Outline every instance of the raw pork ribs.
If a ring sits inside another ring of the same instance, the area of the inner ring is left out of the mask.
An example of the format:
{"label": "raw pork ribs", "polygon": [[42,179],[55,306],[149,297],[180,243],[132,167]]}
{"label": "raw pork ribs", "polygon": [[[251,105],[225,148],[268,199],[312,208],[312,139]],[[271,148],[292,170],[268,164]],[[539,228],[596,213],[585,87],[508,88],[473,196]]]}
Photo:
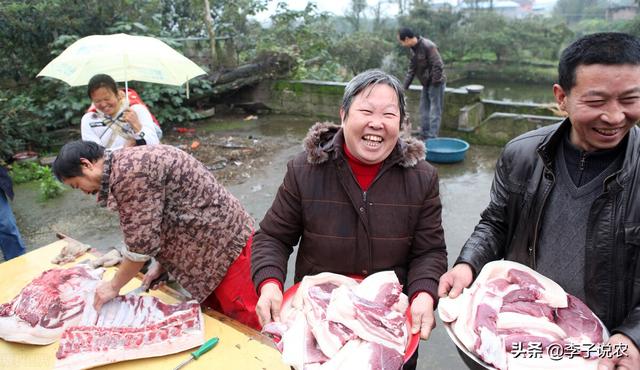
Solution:
{"label": "raw pork ribs", "polygon": [[92,307],[96,288],[101,279],[105,269],[95,269],[82,265],[66,269],[53,269],[45,272],[25,287],[11,302],[0,305],[0,337],[8,341],[44,345],[60,340],[55,369],[83,369],[126,360],[166,355],[183,351],[204,343],[204,323],[199,304],[193,301],[171,305],[165,304],[155,297],[130,295],[117,297],[105,304],[98,314]]}
{"label": "raw pork ribs", "polygon": [[204,323],[199,305],[196,300],[172,305],[165,304],[155,297],[126,295],[117,297],[103,306],[98,314],[93,308],[93,301],[89,303],[78,326],[68,327],[62,335],[56,357],[55,369],[84,369],[111,363],[134,359],[160,356],[180,352],[201,345],[204,341]]}
{"label": "raw pork ribs", "polygon": [[20,293],[10,302],[0,305],[0,337],[8,341],[42,345],[51,344],[59,338],[64,328],[78,322],[85,307],[85,296],[94,294],[96,286],[101,280],[104,269],[92,269],[85,266],[78,266],[67,269],[52,269],[43,273],[22,289]]}
{"label": "raw pork ribs", "polygon": [[[586,344],[596,346],[606,340],[607,336],[606,330],[587,306],[578,299],[566,293],[558,284],[523,265],[508,261],[495,261],[485,265],[472,285],[455,299],[445,298],[440,299],[438,311],[441,319],[446,323],[451,323],[451,327],[457,338],[467,349],[489,364],[499,369],[520,369],[524,368],[547,369],[597,369],[597,354],[579,353],[558,358],[549,358],[547,349],[551,345],[563,348],[583,348]],[[523,354],[532,343],[542,348],[540,357]]]}

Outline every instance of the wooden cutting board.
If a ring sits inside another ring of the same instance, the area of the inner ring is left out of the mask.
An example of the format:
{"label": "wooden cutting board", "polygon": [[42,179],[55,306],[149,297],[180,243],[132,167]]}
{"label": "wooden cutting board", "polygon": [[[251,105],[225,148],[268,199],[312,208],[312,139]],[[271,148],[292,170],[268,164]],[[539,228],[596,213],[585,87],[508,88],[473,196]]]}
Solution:
{"label": "wooden cutting board", "polygon": [[[187,370],[207,369],[236,370],[268,370],[289,369],[280,359],[280,353],[270,345],[269,340],[258,332],[216,312],[209,311],[204,315],[206,338],[219,337],[220,341],[216,347],[196,361],[192,362],[182,369]],[[43,272],[52,268],[60,267],[50,263],[66,243],[63,239],[11,260],[0,264],[0,303],[8,302],[19,293],[22,288]],[[0,338],[0,368],[9,369],[53,369],[58,342],[45,346],[30,345],[7,342]],[[127,361],[101,367],[97,369],[121,370],[128,369],[172,369],[190,356],[191,350],[176,354],[160,357]],[[177,299],[162,291],[152,291],[149,293],[167,303],[176,303]],[[140,280],[134,279],[120,291],[127,292],[139,286]],[[117,269],[108,267],[103,279],[110,279]],[[80,261],[96,258],[89,253],[75,260]],[[61,266],[69,267],[78,262]]]}

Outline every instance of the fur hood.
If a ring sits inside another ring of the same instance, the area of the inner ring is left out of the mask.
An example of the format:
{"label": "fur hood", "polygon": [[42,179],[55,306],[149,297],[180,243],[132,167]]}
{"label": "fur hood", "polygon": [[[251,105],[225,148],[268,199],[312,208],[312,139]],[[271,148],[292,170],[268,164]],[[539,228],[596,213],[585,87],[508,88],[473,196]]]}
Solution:
{"label": "fur hood", "polygon": [[[307,154],[307,161],[311,164],[318,164],[326,162],[329,158],[331,152],[335,150],[334,141],[339,133],[341,141],[343,141],[341,126],[328,122],[318,122],[311,127],[303,142],[303,148]],[[414,167],[420,160],[424,160],[426,152],[424,143],[414,138],[403,139],[401,137],[389,157],[398,156],[399,158],[398,164],[403,167]]]}

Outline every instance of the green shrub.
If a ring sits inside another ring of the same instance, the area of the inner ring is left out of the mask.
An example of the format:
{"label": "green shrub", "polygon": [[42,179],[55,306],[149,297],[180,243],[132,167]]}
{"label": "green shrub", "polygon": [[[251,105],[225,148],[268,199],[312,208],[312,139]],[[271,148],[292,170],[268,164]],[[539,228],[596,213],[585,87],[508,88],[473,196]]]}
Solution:
{"label": "green shrub", "polygon": [[54,177],[50,168],[46,166],[42,166],[35,162],[20,162],[13,165],[10,174],[14,183],[19,184],[37,180],[39,181],[39,199],[43,201],[57,197],[64,191],[64,188],[60,182]]}
{"label": "green shrub", "polygon": [[35,162],[18,162],[14,164],[10,172],[10,175],[14,183],[17,184],[25,183],[31,181],[41,178],[40,165]]}
{"label": "green shrub", "polygon": [[58,196],[64,191],[64,187],[62,185],[53,175],[50,167],[40,166],[41,167],[38,172],[41,174],[40,183],[40,190],[39,194],[40,200],[44,201],[50,199],[54,198]]}

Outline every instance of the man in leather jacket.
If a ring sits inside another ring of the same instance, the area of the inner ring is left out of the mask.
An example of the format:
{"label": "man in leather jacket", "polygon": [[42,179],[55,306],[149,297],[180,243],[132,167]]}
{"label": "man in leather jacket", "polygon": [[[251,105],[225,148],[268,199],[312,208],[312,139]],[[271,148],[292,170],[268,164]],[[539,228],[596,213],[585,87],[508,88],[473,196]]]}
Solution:
{"label": "man in leather jacket", "polygon": [[490,201],[473,233],[465,244],[453,268],[441,277],[438,294],[455,298],[468,286],[486,263],[504,258],[525,264],[560,284],[567,292],[583,300],[602,321],[611,333],[609,344],[627,347],[626,356],[600,359],[599,369],[640,369],[640,363],[640,203],[640,129],[636,126],[640,118],[640,39],[621,33],[600,33],[585,36],[575,41],[563,51],[559,64],[559,82],[552,87],[559,107],[569,115],[563,122],[523,134],[507,144],[497,163]]}

